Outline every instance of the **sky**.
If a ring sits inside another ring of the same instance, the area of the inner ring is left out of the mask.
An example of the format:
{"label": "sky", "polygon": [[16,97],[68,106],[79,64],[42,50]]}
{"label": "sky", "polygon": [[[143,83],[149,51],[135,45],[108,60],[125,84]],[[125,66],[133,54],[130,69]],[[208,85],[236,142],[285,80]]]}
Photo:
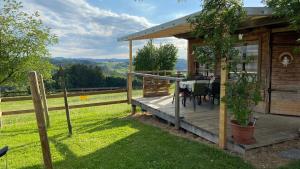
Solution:
{"label": "sky", "polygon": [[[114,58],[128,58],[128,42],[118,42],[116,38],[132,33],[193,13],[200,10],[200,0],[111,0],[22,0],[25,10],[32,12],[39,11],[42,22],[47,26],[51,28],[51,32],[59,37],[59,43],[49,48],[53,58],[54,57],[83,58],[99,58],[103,59]],[[179,50],[178,54],[180,58],[186,58],[186,48],[187,44],[186,40],[171,38],[153,40],[156,45],[168,43],[173,43]],[[252,7],[257,6],[263,6],[260,0],[244,0],[244,6]],[[134,55],[137,49],[142,47],[146,41],[133,41]]]}

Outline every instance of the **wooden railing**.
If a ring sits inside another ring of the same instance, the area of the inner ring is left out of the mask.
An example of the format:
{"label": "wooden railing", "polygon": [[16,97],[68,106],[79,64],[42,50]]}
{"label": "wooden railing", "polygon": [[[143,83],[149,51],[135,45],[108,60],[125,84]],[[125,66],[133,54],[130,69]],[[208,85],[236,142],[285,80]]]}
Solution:
{"label": "wooden railing", "polygon": [[[96,91],[80,92],[72,92],[68,93],[68,97],[83,96],[93,95],[106,94],[120,93],[127,92],[127,90],[123,88],[123,89],[117,88],[119,89],[106,90]],[[70,105],[69,108],[71,109],[89,107],[106,105],[123,103],[127,103],[127,99],[123,100],[111,101],[104,102],[92,103],[82,104]],[[22,96],[18,97],[5,97],[1,99],[1,102],[12,102],[19,101],[32,100],[32,96]],[[11,115],[29,113],[33,113],[34,111],[33,107],[32,109],[19,110],[7,111],[2,112],[3,117],[4,116],[7,115]],[[61,93],[57,93],[59,94],[52,94],[45,96],[48,98],[46,99],[55,98],[63,98],[65,94]],[[58,106],[56,107],[48,107],[49,111],[60,110],[66,109],[65,108],[65,106]]]}
{"label": "wooden railing", "polygon": [[[145,78],[151,78],[160,80],[175,81],[175,126],[178,130],[179,128],[180,124],[180,108],[179,87],[179,83],[184,79],[182,78],[168,76],[164,76],[149,74],[141,73],[131,72],[133,73],[128,73],[128,76],[137,76]],[[129,96],[133,95],[130,93],[133,91],[128,90],[128,96]],[[131,107],[133,108],[133,113],[135,113],[135,107]],[[130,97],[129,99],[131,99]]]}

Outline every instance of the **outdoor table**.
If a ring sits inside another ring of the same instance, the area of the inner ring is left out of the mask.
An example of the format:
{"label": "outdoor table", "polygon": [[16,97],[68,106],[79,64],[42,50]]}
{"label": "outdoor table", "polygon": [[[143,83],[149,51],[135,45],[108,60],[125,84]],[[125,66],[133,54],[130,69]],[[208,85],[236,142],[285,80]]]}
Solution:
{"label": "outdoor table", "polygon": [[188,89],[189,92],[193,92],[194,90],[194,84],[196,83],[207,84],[209,88],[209,84],[210,85],[212,81],[210,80],[192,80],[190,81],[182,81],[179,83],[179,87],[183,89]]}

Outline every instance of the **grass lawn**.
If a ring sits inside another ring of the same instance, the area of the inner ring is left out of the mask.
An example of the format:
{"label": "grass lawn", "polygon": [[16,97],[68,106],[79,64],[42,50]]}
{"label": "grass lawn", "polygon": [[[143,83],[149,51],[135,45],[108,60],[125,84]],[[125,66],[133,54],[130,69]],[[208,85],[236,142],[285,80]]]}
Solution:
{"label": "grass lawn", "polygon": [[[119,169],[150,168],[165,169],[163,168],[175,169],[198,168],[196,169],[218,168],[235,169],[239,168],[244,169],[254,168],[243,161],[241,158],[232,156],[224,152],[203,144],[198,143],[171,135],[161,129],[146,125],[128,117],[130,108],[127,104],[121,104],[117,105],[112,105],[71,110],[71,116],[73,127],[73,135],[68,138],[67,127],[64,111],[54,111],[50,113],[51,127],[48,132],[54,168],[68,169],[95,168]],[[11,148],[8,154],[8,168],[23,168],[25,169],[42,168],[42,157],[37,127],[34,114],[26,114],[15,116],[4,116],[4,127],[0,131],[0,146],[7,145]],[[0,169],[4,164],[4,157],[0,161]]]}

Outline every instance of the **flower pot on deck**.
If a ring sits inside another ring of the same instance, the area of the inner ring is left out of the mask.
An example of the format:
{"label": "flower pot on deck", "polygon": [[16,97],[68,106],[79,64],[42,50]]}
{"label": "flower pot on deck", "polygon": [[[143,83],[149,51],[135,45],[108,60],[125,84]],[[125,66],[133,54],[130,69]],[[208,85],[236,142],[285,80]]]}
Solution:
{"label": "flower pot on deck", "polygon": [[234,141],[235,142],[239,144],[246,144],[246,145],[255,143],[256,142],[254,138],[254,127],[251,122],[248,126],[242,126],[238,124],[235,120],[232,120],[231,123],[232,132],[232,136]]}

